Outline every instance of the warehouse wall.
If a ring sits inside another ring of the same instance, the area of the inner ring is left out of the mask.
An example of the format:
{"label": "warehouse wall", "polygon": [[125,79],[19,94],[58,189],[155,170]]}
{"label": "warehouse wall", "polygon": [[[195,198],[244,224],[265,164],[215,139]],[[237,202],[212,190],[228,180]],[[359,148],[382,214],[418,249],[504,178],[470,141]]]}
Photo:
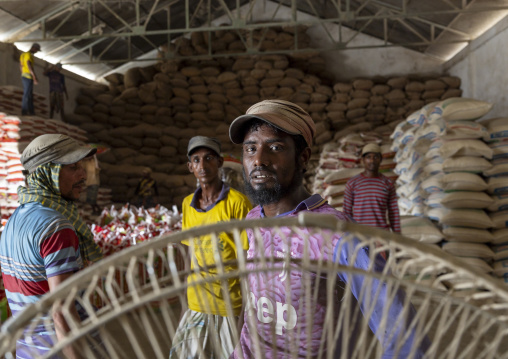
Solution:
{"label": "warehouse wall", "polygon": [[506,85],[508,81],[507,61],[508,55],[508,17],[506,17],[480,37],[474,41],[456,56],[444,65],[444,70],[462,79],[463,96],[488,101],[494,104],[494,107],[488,115],[489,118],[500,117],[508,117],[508,95],[506,89]]}
{"label": "warehouse wall", "polygon": [[[21,80],[21,76],[19,68],[19,57],[21,52],[14,46],[10,44],[0,43],[0,86],[9,85],[22,88]],[[69,72],[64,69],[63,72],[66,78],[66,83],[69,99],[65,104],[65,109],[66,113],[73,113],[75,106],[75,98],[79,95],[80,89],[84,86],[88,86],[94,83],[94,82],[73,73]],[[47,77],[43,76],[44,68],[47,63],[41,59],[35,58],[35,70],[39,80],[39,84],[34,87],[34,92],[47,97],[49,96],[49,83]],[[49,110],[49,99],[48,101],[48,112]],[[60,118],[57,114],[57,119]]]}

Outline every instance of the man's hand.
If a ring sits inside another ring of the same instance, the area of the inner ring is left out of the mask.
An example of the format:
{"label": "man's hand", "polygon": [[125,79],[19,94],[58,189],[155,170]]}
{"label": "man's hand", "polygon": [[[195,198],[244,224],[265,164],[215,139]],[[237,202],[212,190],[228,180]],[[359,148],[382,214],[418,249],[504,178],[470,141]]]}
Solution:
{"label": "man's hand", "polygon": [[[69,325],[62,311],[62,307],[63,303],[60,301],[54,304],[52,310],[52,317],[54,322],[56,334],[58,340],[63,340],[66,336],[70,329]],[[72,276],[75,273],[67,273],[59,275],[48,278],[48,283],[50,292],[54,291],[58,285],[59,285],[68,278]],[[73,346],[69,346],[63,349],[63,353],[65,354],[66,358],[73,359],[80,359],[82,358],[80,354],[74,350]],[[80,322],[80,319],[76,309],[73,302],[68,310],[72,316],[72,321],[78,323]]]}

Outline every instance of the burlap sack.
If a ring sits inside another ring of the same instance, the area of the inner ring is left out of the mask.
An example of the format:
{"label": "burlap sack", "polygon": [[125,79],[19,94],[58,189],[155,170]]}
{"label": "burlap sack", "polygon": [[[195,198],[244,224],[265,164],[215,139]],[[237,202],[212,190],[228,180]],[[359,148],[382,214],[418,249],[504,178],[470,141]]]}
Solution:
{"label": "burlap sack", "polygon": [[309,102],[310,100],[310,94],[306,93],[296,92],[291,97],[291,102]]}
{"label": "burlap sack", "polygon": [[367,110],[363,108],[356,108],[358,109],[348,110],[346,113],[346,118],[352,120],[356,118],[364,116],[366,114]]}
{"label": "burlap sack", "polygon": [[381,84],[378,84],[372,87],[371,92],[374,96],[381,96],[387,94],[390,90],[390,86]]}
{"label": "burlap sack", "polygon": [[104,77],[105,80],[113,84],[118,85],[123,83],[124,81],[124,75],[119,73],[113,73]]}
{"label": "burlap sack", "polygon": [[187,88],[189,85],[185,77],[184,79],[181,78],[170,78],[170,84],[172,87],[174,92],[174,88]]}
{"label": "burlap sack", "polygon": [[185,100],[189,101],[191,98],[191,92],[186,88],[173,88],[173,92],[174,96],[185,99]]}
{"label": "burlap sack", "polygon": [[443,82],[439,80],[433,79],[425,81],[425,90],[428,91],[441,90],[445,90],[447,87],[447,85]]}
{"label": "burlap sack", "polygon": [[455,97],[461,97],[463,92],[461,89],[457,89],[451,88],[447,90],[446,90],[441,97],[441,100],[444,100]]}
{"label": "burlap sack", "polygon": [[403,89],[406,85],[408,81],[407,77],[394,77],[396,78],[392,78],[387,81],[387,85],[394,89]]}
{"label": "burlap sack", "polygon": [[349,93],[352,89],[353,88],[352,84],[339,82],[340,83],[336,83],[333,87],[334,92],[339,93]]}
{"label": "burlap sack", "polygon": [[139,91],[137,87],[133,88],[128,88],[122,92],[122,94],[118,97],[123,100],[127,100],[133,98],[137,98],[138,96],[138,91]]}
{"label": "burlap sack", "polygon": [[260,91],[260,97],[262,98],[266,98],[266,99],[274,97],[275,92],[277,89],[277,87],[276,86],[268,87],[261,86]]}
{"label": "burlap sack", "polygon": [[169,84],[170,82],[170,78],[167,74],[160,72],[154,75],[154,80],[159,83]]}
{"label": "burlap sack", "polygon": [[457,77],[453,76],[444,76],[446,77],[441,77],[439,80],[443,82],[451,89],[459,89],[461,85],[461,79]]}
{"label": "burlap sack", "polygon": [[135,67],[127,70],[124,75],[124,84],[126,88],[132,88],[137,87],[141,84],[142,76],[139,67]]}
{"label": "burlap sack", "polygon": [[226,90],[229,89],[238,89],[240,88],[240,84],[237,80],[234,80],[230,81],[222,83],[222,85]]}
{"label": "burlap sack", "polygon": [[293,88],[289,87],[279,87],[275,92],[275,97],[279,99],[286,98],[291,98],[291,97],[294,93],[295,92]]}
{"label": "burlap sack", "polygon": [[329,112],[343,112],[347,110],[347,104],[345,103],[334,102],[330,102],[326,107],[326,110]]}
{"label": "burlap sack", "polygon": [[157,156],[159,152],[159,149],[155,147],[142,147],[138,150],[144,155],[150,155]]}
{"label": "burlap sack", "polygon": [[90,116],[77,114],[66,114],[66,122],[82,127],[79,125],[86,123],[93,122],[93,120]]}
{"label": "burlap sack", "polygon": [[399,89],[395,89],[391,91],[389,93],[385,94],[384,98],[390,101],[391,100],[401,100],[406,98],[405,92]]}
{"label": "burlap sack", "polygon": [[201,69],[201,75],[206,77],[210,76],[214,76],[215,77],[219,75],[221,71],[216,67],[210,66],[209,66]]}
{"label": "burlap sack", "polygon": [[207,104],[208,100],[211,102],[219,102],[225,104],[229,101],[228,100],[227,97],[222,94],[214,93],[212,93],[207,96],[207,101],[203,103]]}
{"label": "burlap sack", "polygon": [[143,147],[143,140],[142,138],[128,137],[124,137],[125,140],[131,148],[135,149],[139,149]]}
{"label": "burlap sack", "polygon": [[177,153],[177,151],[175,147],[171,147],[165,146],[160,148],[159,155],[162,157],[171,157],[176,155]]}
{"label": "burlap sack", "polygon": [[251,58],[238,58],[233,65],[232,70],[234,72],[241,70],[250,70],[254,68],[255,61]]}
{"label": "burlap sack", "polygon": [[368,98],[354,98],[347,103],[347,108],[350,110],[360,108],[366,108],[369,103],[370,102]]}
{"label": "burlap sack", "polygon": [[[192,101],[196,103],[200,103],[207,104],[209,100],[209,98],[207,95],[199,94],[192,94],[191,97]],[[213,95],[217,95],[215,94],[211,94],[210,97]]]}
{"label": "burlap sack", "polygon": [[242,89],[238,88],[233,88],[229,89],[226,89],[226,93],[225,94],[228,99],[232,98],[236,98],[241,97],[244,95],[244,91]]}
{"label": "burlap sack", "polygon": [[191,86],[187,89],[189,89],[190,93],[195,94],[207,94],[209,91],[207,86],[203,85],[193,85],[195,86]]}
{"label": "burlap sack", "polygon": [[408,92],[421,92],[425,91],[425,84],[421,82],[417,81],[410,81],[412,82],[408,82],[404,89]]}
{"label": "burlap sack", "polygon": [[226,71],[217,76],[217,83],[219,84],[223,84],[230,81],[236,80],[237,76],[238,75],[234,73],[229,71]]}
{"label": "burlap sack", "polygon": [[428,99],[435,99],[433,98],[439,99],[444,94],[446,90],[444,89],[439,89],[435,90],[427,90],[422,93],[421,98],[425,100]]}
{"label": "burlap sack", "polygon": [[370,91],[360,90],[353,90],[351,93],[351,97],[354,98],[369,98],[371,97],[371,93]]}
{"label": "burlap sack", "polygon": [[331,102],[334,103],[342,103],[346,104],[349,102],[350,98],[350,96],[346,93],[335,93],[331,99]]}
{"label": "burlap sack", "polygon": [[352,84],[354,89],[359,90],[363,90],[367,91],[371,90],[374,85],[374,83],[372,80],[366,79],[356,79],[358,80],[354,80]]}
{"label": "burlap sack", "polygon": [[313,86],[318,86],[320,83],[321,85],[321,79],[318,77],[314,75],[310,74],[306,74],[303,79],[303,83]]}
{"label": "burlap sack", "polygon": [[76,97],[76,103],[79,105],[85,105],[91,107],[97,102],[93,98],[86,95],[81,94]]}
{"label": "burlap sack", "polygon": [[325,108],[327,105],[327,103],[325,102],[313,102],[309,104],[308,111],[314,113],[320,113],[320,116],[324,114]]}
{"label": "burlap sack", "polygon": [[279,85],[280,79],[281,78],[266,78],[262,80],[261,79],[260,86],[262,88],[272,87],[276,87]]}
{"label": "burlap sack", "polygon": [[264,70],[269,70],[273,68],[273,66],[272,62],[263,60],[258,60],[260,61],[256,61],[254,67],[255,69]]}
{"label": "burlap sack", "polygon": [[176,146],[178,145],[178,141],[175,137],[167,135],[162,135],[164,136],[159,137],[159,140],[163,146],[177,147]]}

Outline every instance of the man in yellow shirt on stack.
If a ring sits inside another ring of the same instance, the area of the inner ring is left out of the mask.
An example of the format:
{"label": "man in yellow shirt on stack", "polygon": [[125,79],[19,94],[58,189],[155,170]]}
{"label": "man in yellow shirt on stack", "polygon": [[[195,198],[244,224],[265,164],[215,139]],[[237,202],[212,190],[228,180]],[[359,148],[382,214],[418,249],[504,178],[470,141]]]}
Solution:
{"label": "man in yellow shirt on stack", "polygon": [[22,115],[34,115],[33,92],[33,88],[34,84],[38,84],[38,80],[34,70],[34,54],[41,50],[41,46],[37,43],[33,43],[29,51],[21,54],[20,59],[20,68],[22,79],[23,88],[22,109]]}
{"label": "man in yellow shirt on stack", "polygon": [[[237,258],[237,250],[248,250],[248,241],[244,232],[242,236],[242,248],[237,248],[231,233],[220,233],[216,244],[210,235],[204,236],[183,242],[189,249],[191,260],[191,273],[188,277],[189,286],[187,291],[188,309],[183,315],[173,340],[170,359],[194,358],[219,359],[228,358],[235,348],[232,334],[233,328],[238,326],[237,320],[227,317],[226,304],[231,307],[235,316],[239,316],[242,309],[242,301],[239,277],[225,280],[227,291],[219,280],[197,285],[190,284],[218,272],[215,266],[214,253],[218,251],[223,263]],[[220,154],[220,142],[216,139],[196,135],[188,142],[188,170],[194,174],[199,183],[199,187],[195,192],[184,199],[182,206],[182,229],[184,230],[199,226],[238,219],[243,219],[253,207],[246,196],[221,181],[220,170],[224,161]],[[212,345],[216,334],[220,343],[221,355],[217,357]],[[234,265],[224,266],[226,272],[236,269]],[[203,348],[202,355],[199,348]]]}

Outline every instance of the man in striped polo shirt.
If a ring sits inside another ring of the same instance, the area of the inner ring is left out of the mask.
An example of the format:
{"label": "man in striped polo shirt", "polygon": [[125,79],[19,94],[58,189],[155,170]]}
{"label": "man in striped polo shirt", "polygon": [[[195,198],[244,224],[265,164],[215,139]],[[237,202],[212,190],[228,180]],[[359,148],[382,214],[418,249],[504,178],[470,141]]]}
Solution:
{"label": "man in striped polo shirt", "polygon": [[[362,150],[362,161],[365,171],[347,181],[344,197],[343,211],[359,223],[378,228],[389,229],[393,232],[400,233],[400,218],[395,187],[392,181],[380,173],[379,169],[382,158],[381,149],[377,144],[368,144]],[[387,223],[387,211],[389,221]]]}
{"label": "man in striped polo shirt", "polygon": [[[70,278],[85,265],[98,261],[103,257],[101,251],[93,239],[93,235],[87,225],[80,217],[74,202],[86,188],[86,173],[82,165],[82,160],[95,154],[97,149],[82,145],[68,136],[60,134],[45,134],[34,139],[24,150],[20,160],[25,170],[27,187],[19,186],[18,191],[20,205],[9,219],[2,234],[0,244],[0,263],[7,299],[13,316],[17,316],[24,308],[39,301],[45,294],[53,291],[63,282]],[[16,359],[27,359],[42,356],[50,350],[58,340],[64,339],[70,328],[62,311],[55,310],[45,323],[27,327],[23,336],[18,339],[16,345]],[[76,305],[66,308],[70,314],[83,320],[87,313],[76,301]],[[82,357],[69,345],[63,351],[66,358],[78,358]]]}

